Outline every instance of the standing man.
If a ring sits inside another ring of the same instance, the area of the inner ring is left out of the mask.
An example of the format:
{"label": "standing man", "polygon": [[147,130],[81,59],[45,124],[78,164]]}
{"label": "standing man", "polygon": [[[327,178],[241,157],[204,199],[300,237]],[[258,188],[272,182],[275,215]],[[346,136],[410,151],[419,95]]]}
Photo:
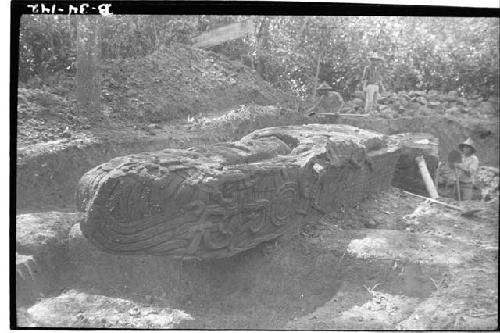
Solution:
{"label": "standing man", "polygon": [[382,68],[383,58],[379,56],[376,52],[372,52],[369,58],[370,62],[369,66],[365,67],[363,74],[362,82],[363,86],[363,90],[365,93],[365,113],[370,113],[377,108],[377,104],[379,89],[383,91],[385,90],[382,81],[382,73],[381,75]]}
{"label": "standing man", "polygon": [[479,166],[479,159],[475,154],[476,150],[473,142],[471,138],[468,138],[467,140],[457,146],[462,154],[462,163],[455,164],[455,166],[459,171],[459,182],[463,200],[472,200],[473,191],[473,187],[475,183],[475,179]]}

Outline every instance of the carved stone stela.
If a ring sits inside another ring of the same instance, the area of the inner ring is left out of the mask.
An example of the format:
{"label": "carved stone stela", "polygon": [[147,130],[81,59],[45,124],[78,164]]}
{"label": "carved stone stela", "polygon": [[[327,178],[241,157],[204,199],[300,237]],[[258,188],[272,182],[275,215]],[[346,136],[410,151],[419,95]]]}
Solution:
{"label": "carved stone stela", "polygon": [[347,205],[354,205],[364,197],[389,186],[398,157],[398,147],[381,134],[345,125],[309,124],[311,125],[268,128],[256,131],[235,142],[220,144],[205,148],[173,149],[118,157],[87,172],[80,180],[77,191],[77,203],[79,210],[87,214],[81,225],[82,233],[98,248],[111,253],[166,255],[182,258],[207,258],[226,257],[253,247],[262,242],[280,236],[302,216],[313,210],[325,212],[333,211]]}

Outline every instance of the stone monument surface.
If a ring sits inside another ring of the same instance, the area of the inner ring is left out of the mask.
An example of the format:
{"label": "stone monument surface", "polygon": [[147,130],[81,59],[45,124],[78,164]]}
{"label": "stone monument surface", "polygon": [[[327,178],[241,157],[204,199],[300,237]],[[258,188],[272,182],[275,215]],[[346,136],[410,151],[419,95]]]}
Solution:
{"label": "stone monument surface", "polygon": [[80,226],[85,237],[103,251],[120,254],[165,255],[180,258],[213,258],[230,256],[253,247],[262,242],[280,236],[302,216],[312,211],[328,212],[354,205],[366,196],[390,186],[399,153],[398,143],[382,134],[345,125],[331,124],[311,124],[300,126],[271,127],[255,131],[237,141],[205,147],[196,147],[185,150],[168,149],[119,157],[92,169],[81,178],[77,190],[77,207],[86,214]]}

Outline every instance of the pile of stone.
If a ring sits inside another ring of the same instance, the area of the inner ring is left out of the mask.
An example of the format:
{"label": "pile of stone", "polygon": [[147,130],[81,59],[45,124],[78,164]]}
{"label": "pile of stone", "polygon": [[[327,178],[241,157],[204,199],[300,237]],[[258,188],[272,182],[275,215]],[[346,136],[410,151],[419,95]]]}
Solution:
{"label": "pile of stone", "polygon": [[[380,114],[387,118],[395,118],[405,116],[418,116],[445,115],[459,117],[466,115],[481,119],[488,119],[499,114],[499,97],[484,98],[477,95],[473,95],[466,97],[460,96],[457,91],[450,91],[444,94],[436,90],[429,90],[427,91],[410,91],[388,92],[380,97],[378,101]],[[364,111],[365,97],[363,92],[357,91],[354,99],[346,103],[344,112],[361,113]]]}
{"label": "pile of stone", "polygon": [[[491,166],[480,166],[476,176],[476,180],[474,188],[477,193],[477,200],[480,195],[482,200],[488,201],[493,200],[498,200],[499,196],[499,191],[500,173],[498,168]],[[451,188],[455,182],[455,175],[453,170],[446,165],[442,165],[439,169],[439,183],[442,187]]]}
{"label": "pile of stone", "polygon": [[488,166],[481,166],[478,171],[476,178],[477,187],[481,190],[481,196],[486,200],[497,200],[499,197],[499,179],[500,181],[499,173],[499,169],[494,167]]}

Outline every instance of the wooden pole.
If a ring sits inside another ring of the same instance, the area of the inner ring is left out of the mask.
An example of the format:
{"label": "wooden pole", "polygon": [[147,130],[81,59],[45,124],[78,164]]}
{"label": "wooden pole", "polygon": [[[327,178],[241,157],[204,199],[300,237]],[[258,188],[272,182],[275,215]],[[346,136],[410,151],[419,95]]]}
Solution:
{"label": "wooden pole", "polygon": [[420,172],[428,193],[429,193],[430,198],[435,199],[439,197],[439,196],[434,186],[433,180],[432,179],[429,173],[425,160],[422,155],[416,157],[416,161],[419,167]]}
{"label": "wooden pole", "polygon": [[455,183],[455,190],[457,191],[457,195],[458,201],[461,201],[461,192],[460,185],[459,174],[458,174],[456,166],[454,167]]}
{"label": "wooden pole", "polygon": [[438,189],[439,191],[439,174],[440,166],[441,162],[438,161],[438,165],[435,173],[434,182],[436,190],[439,192]]}

